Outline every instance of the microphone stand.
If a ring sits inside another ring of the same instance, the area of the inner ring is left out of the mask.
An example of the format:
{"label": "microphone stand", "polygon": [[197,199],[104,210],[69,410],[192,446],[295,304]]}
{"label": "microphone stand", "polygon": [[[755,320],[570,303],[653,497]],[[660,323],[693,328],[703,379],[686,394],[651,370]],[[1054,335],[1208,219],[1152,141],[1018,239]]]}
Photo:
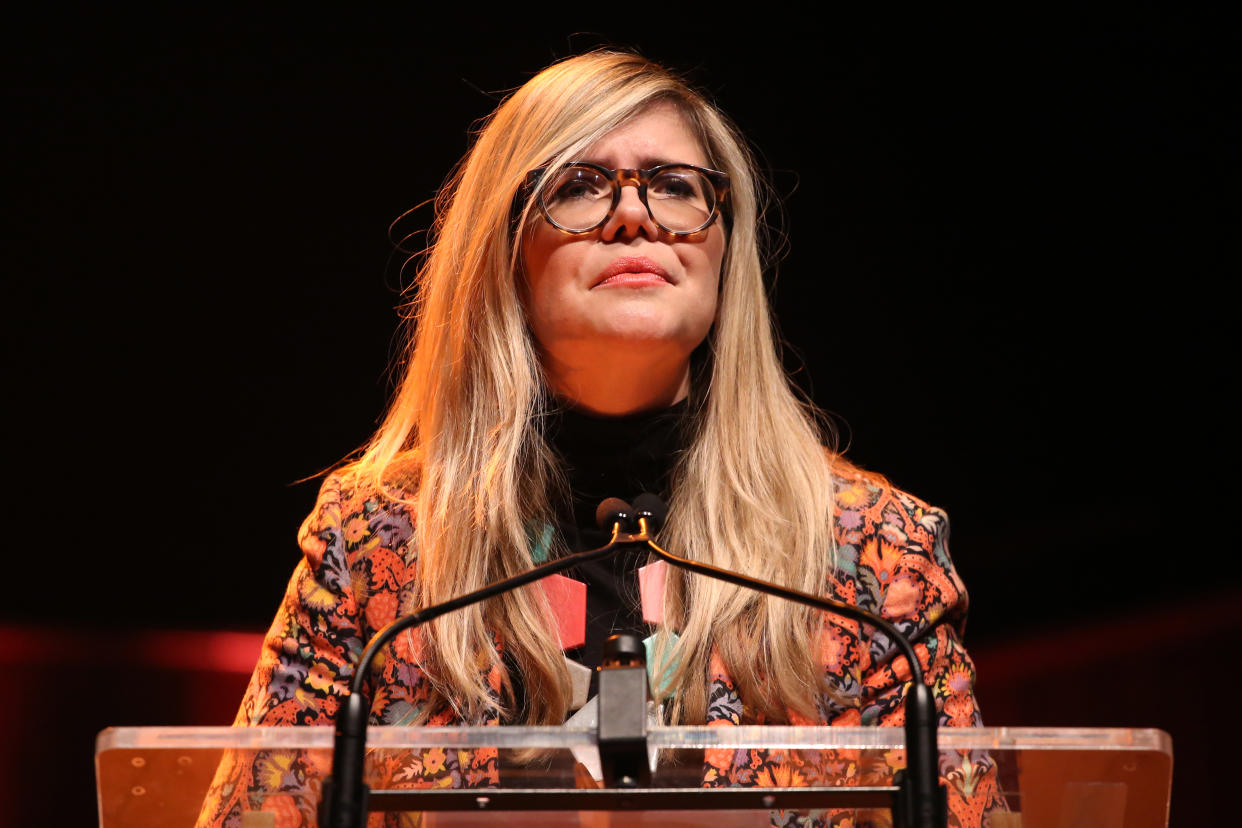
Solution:
{"label": "microphone stand", "polygon": [[319,819],[325,828],[365,828],[370,790],[363,782],[366,733],[370,703],[364,692],[365,678],[376,655],[397,635],[454,610],[463,608],[586,562],[605,558],[626,546],[646,545],[657,557],[678,568],[841,615],[882,629],[907,657],[911,673],[911,686],[905,699],[906,773],[900,784],[901,795],[893,813],[895,825],[910,828],[945,828],[947,817],[945,791],[939,786],[937,770],[938,755],[934,699],[911,644],[891,622],[857,607],[677,556],[659,547],[653,539],[658,508],[639,510],[637,532],[623,532],[622,525],[632,521],[632,509],[622,501],[614,501],[617,507],[604,514],[613,522],[611,538],[604,546],[544,563],[526,572],[394,620],[373,636],[358,661],[349,692],[335,725],[332,773],[325,781]]}
{"label": "microphone stand", "polygon": [[937,743],[936,712],[932,690],[924,682],[923,671],[910,641],[888,620],[852,605],[792,589],[717,567],[676,556],[657,545],[652,536],[660,507],[666,508],[660,502],[656,508],[639,509],[637,534],[624,536],[628,541],[645,543],[658,558],[678,568],[847,617],[879,628],[901,649],[910,666],[911,684],[905,700],[906,774],[900,784],[902,795],[894,814],[896,825],[912,828],[943,828],[947,821],[946,791],[939,785],[937,769],[939,757]]}
{"label": "microphone stand", "polygon": [[605,558],[632,542],[631,536],[621,532],[621,522],[616,522],[609,543],[599,548],[569,555],[540,565],[524,573],[489,584],[477,590],[396,619],[374,635],[360,657],[350,684],[350,691],[335,722],[332,774],[325,781],[323,799],[320,806],[320,821],[325,828],[364,828],[370,789],[364,782],[365,739],[370,705],[364,686],[371,663],[384,646],[403,631],[414,628],[454,610],[466,607],[571,568],[581,563]]}

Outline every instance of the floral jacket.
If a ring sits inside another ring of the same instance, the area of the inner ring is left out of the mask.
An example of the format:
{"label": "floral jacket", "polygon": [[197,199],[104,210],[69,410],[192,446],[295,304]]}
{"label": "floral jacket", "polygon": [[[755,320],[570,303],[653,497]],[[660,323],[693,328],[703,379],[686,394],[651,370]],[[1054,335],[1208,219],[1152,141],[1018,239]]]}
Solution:
{"label": "floral jacket", "polygon": [[[404,592],[417,576],[417,561],[410,548],[414,528],[407,508],[369,490],[351,487],[330,475],[298,536],[303,553],[265,643],[234,724],[238,726],[331,725],[347,691],[356,661],[370,637],[396,617]],[[968,598],[947,552],[947,515],[879,479],[860,474],[838,479],[835,522],[839,565],[827,576],[826,593],[885,616],[914,641],[927,683],[933,687],[942,727],[981,725],[973,693],[974,667],[960,641]],[[848,620],[828,618],[819,659],[839,698],[822,700],[818,722],[791,716],[791,724],[901,726],[908,664],[883,634]],[[244,811],[273,811],[264,823],[286,828],[315,825],[324,760],[305,753],[275,752],[241,759],[225,756],[204,806],[198,825],[241,828]],[[905,764],[900,751],[892,751],[879,766],[851,751],[819,752],[813,758],[778,750],[708,750],[703,771],[703,786],[889,785],[893,766]],[[434,748],[390,755],[370,770],[388,787],[489,787],[501,783],[495,749],[447,752]],[[373,666],[371,725],[409,724],[432,697],[430,685],[421,674],[415,636],[401,635]],[[985,754],[942,759],[941,773],[950,790],[950,826],[986,826],[989,811],[1005,808],[997,789],[995,769]],[[708,725],[729,726],[741,724],[746,715],[731,678],[717,658],[710,674]],[[813,815],[773,813],[773,825],[888,825],[888,812],[835,811]],[[369,826],[419,825],[417,814],[375,814]],[[432,713],[429,726],[461,724],[450,707]],[[488,678],[499,691],[499,675]]]}

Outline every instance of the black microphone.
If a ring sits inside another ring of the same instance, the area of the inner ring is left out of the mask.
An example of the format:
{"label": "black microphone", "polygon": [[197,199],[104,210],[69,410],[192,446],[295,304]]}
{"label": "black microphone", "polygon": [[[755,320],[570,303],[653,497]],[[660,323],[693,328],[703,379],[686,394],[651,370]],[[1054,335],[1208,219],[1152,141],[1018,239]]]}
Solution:
{"label": "black microphone", "polygon": [[655,535],[662,528],[669,512],[669,507],[663,500],[656,495],[645,492],[635,497],[633,507],[635,517],[641,528],[643,520],[646,520],[645,530],[648,535]]}

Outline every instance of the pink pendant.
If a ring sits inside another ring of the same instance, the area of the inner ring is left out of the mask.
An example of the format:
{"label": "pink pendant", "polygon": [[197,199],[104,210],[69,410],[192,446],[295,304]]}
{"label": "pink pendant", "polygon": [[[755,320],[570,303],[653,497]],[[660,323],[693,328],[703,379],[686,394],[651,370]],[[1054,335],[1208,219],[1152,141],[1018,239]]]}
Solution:
{"label": "pink pendant", "polygon": [[558,574],[554,574],[541,579],[538,583],[542,589],[554,617],[559,644],[564,651],[585,645],[586,584]]}
{"label": "pink pendant", "polygon": [[667,571],[667,563],[663,561],[657,561],[638,568],[638,575],[642,613],[644,621],[651,624],[661,624],[663,620],[664,608],[664,589]]}

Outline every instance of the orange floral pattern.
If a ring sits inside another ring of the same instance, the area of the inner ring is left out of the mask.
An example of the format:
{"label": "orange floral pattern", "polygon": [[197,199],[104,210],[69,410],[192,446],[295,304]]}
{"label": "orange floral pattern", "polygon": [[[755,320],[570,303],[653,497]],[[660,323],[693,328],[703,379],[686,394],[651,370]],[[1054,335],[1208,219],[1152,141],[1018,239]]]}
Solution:
{"label": "orange floral pattern", "polygon": [[[303,553],[270,631],[235,722],[239,726],[284,725],[330,725],[343,700],[365,641],[399,614],[418,574],[416,557],[406,553],[414,530],[408,508],[369,490],[343,486],[339,477],[329,476],[298,536]],[[913,641],[929,685],[934,689],[942,726],[973,726],[981,724],[973,692],[975,669],[960,641],[968,599],[947,551],[947,515],[873,477],[860,473],[838,480],[835,529],[839,565],[827,577],[827,593],[887,617]],[[819,657],[835,694],[822,698],[818,722],[791,715],[792,724],[901,726],[908,664],[884,634],[847,619],[826,617]],[[247,758],[225,757],[204,807],[198,825],[240,828],[242,812],[262,809],[275,812],[279,826],[314,826],[326,758],[306,752],[269,752]],[[900,751],[865,758],[859,751],[818,752],[813,755],[773,750],[707,751],[703,774],[704,786],[865,785],[890,783],[893,769],[905,763]],[[437,702],[419,667],[421,637],[414,632],[399,636],[377,658],[368,677],[372,725],[407,725],[425,712],[430,725],[462,724],[452,708]],[[372,783],[393,788],[497,786],[500,781],[495,749],[386,752],[369,759]],[[985,754],[942,758],[941,774],[950,790],[950,826],[983,826],[989,809],[1004,808],[996,788],[995,770]],[[754,721],[718,658],[711,665],[708,725],[726,727]],[[887,825],[888,813],[841,812],[807,815],[774,813],[773,825]],[[415,815],[375,814],[370,827],[412,825]],[[499,690],[500,675],[487,675],[491,688]],[[473,724],[499,725],[493,717]]]}
{"label": "orange floral pattern", "polygon": [[[941,726],[982,726],[974,695],[975,669],[961,642],[967,607],[967,593],[948,556],[948,515],[872,476],[861,473],[838,480],[834,533],[838,551],[837,569],[827,577],[830,596],[883,615],[913,642],[927,684],[933,688]],[[821,698],[820,722],[805,722],[790,711],[791,724],[903,726],[905,700],[910,665],[884,633],[845,619],[826,616],[820,651],[821,663],[835,696]],[[856,751],[707,750],[703,780],[705,786],[777,786],[792,778],[804,785],[889,786],[894,770],[904,766],[904,751],[887,751],[879,758]],[[995,766],[986,754],[942,755],[940,773],[949,793],[949,826],[967,828],[987,825],[986,814],[1007,809],[998,791]],[[748,710],[718,658],[712,661],[708,725],[724,727],[762,721]],[[888,811],[835,810],[816,814],[774,813],[773,826],[831,826],[835,828],[892,825]]]}
{"label": "orange floral pattern", "polygon": [[[337,476],[326,479],[315,508],[300,530],[299,540],[303,553],[272,626],[234,724],[238,726],[331,725],[353,679],[353,667],[370,637],[396,617],[418,567],[401,554],[414,530],[406,507],[363,491],[343,488]],[[282,751],[246,757],[227,755],[220,767],[199,818],[198,825],[241,828],[243,812],[259,810],[273,811],[281,828],[305,828],[316,825],[324,758],[307,751]],[[368,779],[384,788],[493,787],[499,783],[497,750],[450,751],[434,748],[425,750],[389,751],[368,756]],[[376,658],[367,683],[371,701],[370,725],[406,725],[432,704],[432,690],[418,667],[418,634],[413,632],[399,637]],[[414,814],[375,814],[367,825],[395,827],[420,824]],[[461,724],[453,710],[442,705],[428,711],[430,725]],[[498,691],[500,675],[487,675],[490,686]],[[494,718],[474,724],[498,725]]]}

